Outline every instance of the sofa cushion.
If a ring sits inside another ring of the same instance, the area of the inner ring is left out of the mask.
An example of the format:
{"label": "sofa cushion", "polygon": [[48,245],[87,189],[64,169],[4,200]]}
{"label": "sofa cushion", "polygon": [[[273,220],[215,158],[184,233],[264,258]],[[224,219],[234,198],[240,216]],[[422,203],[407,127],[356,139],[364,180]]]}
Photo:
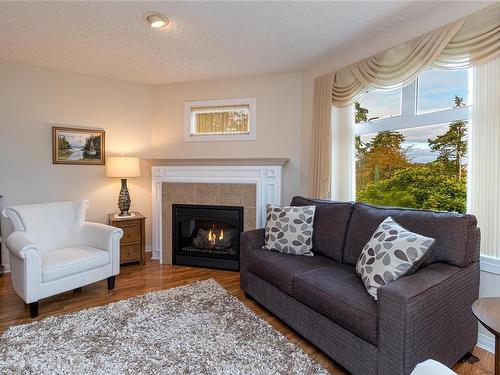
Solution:
{"label": "sofa cushion", "polygon": [[304,257],[258,249],[248,251],[248,270],[276,287],[288,295],[293,296],[294,277],[304,272],[326,266],[332,266],[338,263],[327,257],[320,255],[316,255],[312,257]]}
{"label": "sofa cushion", "polygon": [[323,200],[305,198],[300,196],[297,196],[292,199],[291,206],[303,206],[316,205],[316,210],[314,219],[313,242],[313,252],[322,254],[341,262],[345,236],[352,209],[353,203],[349,202],[338,202]]}
{"label": "sofa cushion", "polygon": [[377,207],[361,203],[355,203],[347,232],[343,262],[352,265],[356,264],[363,248],[381,222],[390,216],[402,226],[408,230],[435,239],[435,243],[423,264],[424,266],[436,262],[441,262],[463,267],[478,259],[479,255],[477,248],[477,222],[475,216],[452,213],[400,208]]}
{"label": "sofa cushion", "polygon": [[416,271],[420,265],[430,253],[429,250],[435,241],[433,238],[426,237],[419,234],[411,232],[402,227],[389,216],[378,227],[364,248],[358,261],[356,267],[356,272],[361,278],[369,294],[377,301],[377,291],[380,287]]}
{"label": "sofa cushion", "polygon": [[316,206],[304,206],[300,207],[294,206],[281,206],[266,204],[266,211],[265,244],[263,248],[267,250],[273,250],[289,254],[298,255],[313,256],[312,249],[313,220]]}
{"label": "sofa cushion", "polygon": [[354,267],[348,265],[338,264],[336,266],[317,269],[296,276],[294,284],[294,298],[327,317],[339,325],[373,344],[377,345],[377,304],[367,292],[361,280],[356,273]]}
{"label": "sofa cushion", "polygon": [[49,282],[80,273],[104,266],[110,263],[110,257],[107,251],[102,250],[86,246],[80,246],[76,247],[70,247],[49,251],[41,254],[42,276],[42,282]]}

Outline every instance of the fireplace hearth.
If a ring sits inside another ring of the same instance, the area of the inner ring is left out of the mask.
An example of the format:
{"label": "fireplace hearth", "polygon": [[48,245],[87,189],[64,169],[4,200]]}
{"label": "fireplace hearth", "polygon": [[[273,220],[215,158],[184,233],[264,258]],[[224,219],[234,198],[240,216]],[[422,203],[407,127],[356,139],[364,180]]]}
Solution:
{"label": "fireplace hearth", "polygon": [[184,265],[235,270],[239,270],[239,260],[240,234],[243,230],[243,207],[235,206],[197,205],[185,204],[172,204],[172,263],[178,265]]}

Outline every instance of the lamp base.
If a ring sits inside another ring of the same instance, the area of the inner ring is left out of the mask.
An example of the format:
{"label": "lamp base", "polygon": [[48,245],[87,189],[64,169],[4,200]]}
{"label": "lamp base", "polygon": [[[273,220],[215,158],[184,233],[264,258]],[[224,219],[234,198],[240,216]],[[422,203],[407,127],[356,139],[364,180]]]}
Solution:
{"label": "lamp base", "polygon": [[126,218],[132,218],[136,216],[135,213],[130,213],[127,215],[122,215],[119,213],[115,214],[114,213],[114,218],[118,219],[123,218],[121,219]]}
{"label": "lamp base", "polygon": [[131,201],[129,193],[127,186],[127,179],[122,178],[121,181],[121,188],[118,199],[118,207],[120,211],[120,216],[122,217],[126,217],[129,215],[129,211],[131,203]]}

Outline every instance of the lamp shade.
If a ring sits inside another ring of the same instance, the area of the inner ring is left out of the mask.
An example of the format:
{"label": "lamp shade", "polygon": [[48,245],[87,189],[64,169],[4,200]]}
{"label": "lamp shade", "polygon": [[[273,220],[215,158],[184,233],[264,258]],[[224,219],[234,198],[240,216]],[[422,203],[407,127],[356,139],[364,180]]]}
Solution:
{"label": "lamp shade", "polygon": [[109,177],[127,178],[132,177],[140,177],[140,163],[138,157],[108,157],[106,160],[106,176]]}

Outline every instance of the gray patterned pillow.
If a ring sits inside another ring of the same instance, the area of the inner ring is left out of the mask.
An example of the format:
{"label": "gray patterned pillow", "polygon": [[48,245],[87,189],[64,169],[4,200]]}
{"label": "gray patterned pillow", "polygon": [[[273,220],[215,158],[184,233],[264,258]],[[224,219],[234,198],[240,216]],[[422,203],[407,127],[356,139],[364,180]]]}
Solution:
{"label": "gray patterned pillow", "polygon": [[275,250],[284,253],[296,255],[300,255],[313,256],[312,250],[312,245],[313,223],[316,206],[278,206],[267,204],[266,209],[265,245],[263,248],[267,250]]}
{"label": "gray patterned pillow", "polygon": [[361,278],[369,294],[376,300],[378,288],[415,271],[424,260],[426,255],[430,254],[429,250],[435,241],[433,238],[426,237],[409,231],[402,227],[389,216],[379,226],[363,249],[356,265],[356,271]]}

